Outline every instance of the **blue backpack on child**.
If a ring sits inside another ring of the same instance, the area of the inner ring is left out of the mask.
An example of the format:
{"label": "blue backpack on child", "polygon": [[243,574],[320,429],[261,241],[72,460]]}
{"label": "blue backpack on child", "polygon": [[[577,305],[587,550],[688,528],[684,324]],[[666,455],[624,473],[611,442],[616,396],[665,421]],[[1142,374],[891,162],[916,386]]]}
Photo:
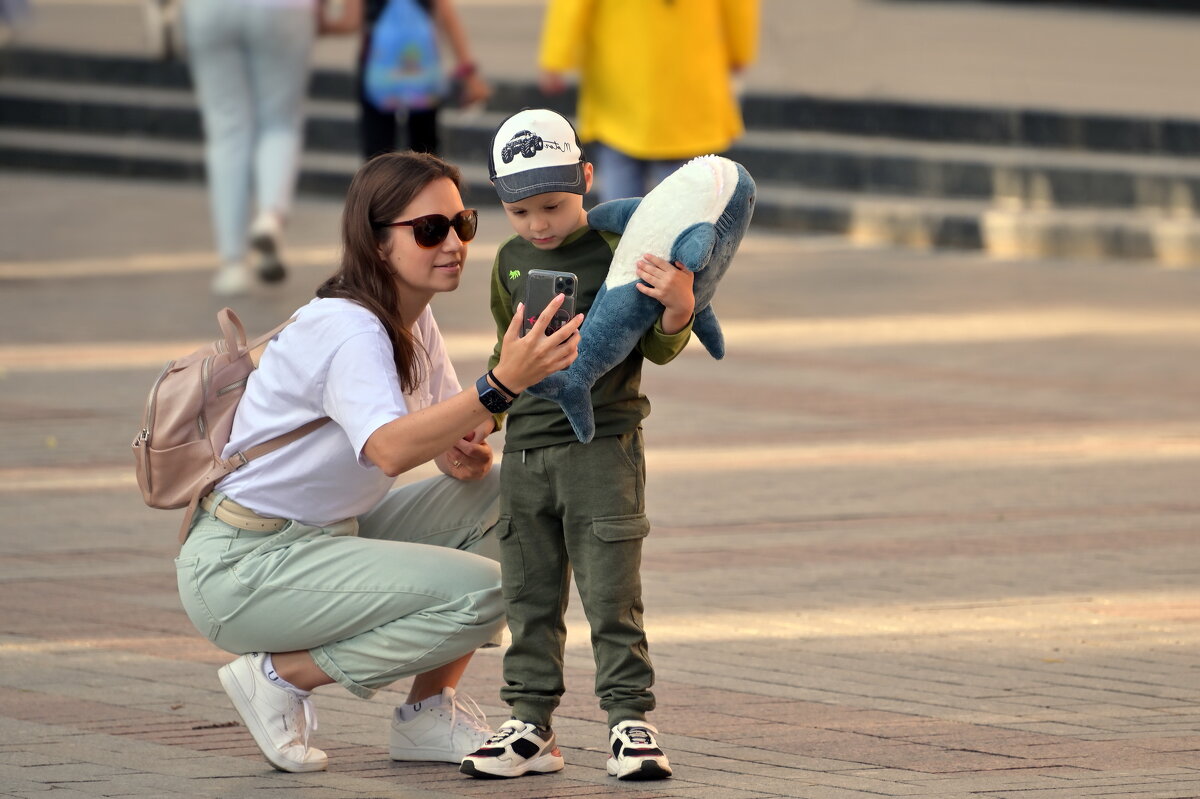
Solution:
{"label": "blue backpack on child", "polygon": [[364,67],[364,93],[371,104],[382,111],[422,110],[436,107],[444,92],[444,81],[440,66],[437,38],[432,15],[415,0],[388,0],[387,5],[372,30],[367,58]]}

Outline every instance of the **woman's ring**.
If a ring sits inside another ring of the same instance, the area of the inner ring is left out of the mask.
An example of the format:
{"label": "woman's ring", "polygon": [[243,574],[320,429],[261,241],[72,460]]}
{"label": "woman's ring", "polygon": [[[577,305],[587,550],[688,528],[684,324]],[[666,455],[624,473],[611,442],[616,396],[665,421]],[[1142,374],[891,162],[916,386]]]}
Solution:
{"label": "woman's ring", "polygon": [[461,461],[457,460],[453,461],[453,468],[457,468],[461,466]]}

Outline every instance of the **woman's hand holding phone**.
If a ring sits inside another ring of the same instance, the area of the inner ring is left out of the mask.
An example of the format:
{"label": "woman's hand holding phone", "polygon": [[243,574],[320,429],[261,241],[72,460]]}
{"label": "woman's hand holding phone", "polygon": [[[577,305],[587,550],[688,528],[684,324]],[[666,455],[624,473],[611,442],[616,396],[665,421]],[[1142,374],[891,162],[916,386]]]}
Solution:
{"label": "woman's hand holding phone", "polygon": [[577,314],[557,330],[547,334],[547,329],[564,300],[564,295],[558,294],[548,303],[526,335],[522,337],[520,333],[525,304],[520,302],[502,341],[500,360],[493,372],[504,385],[519,393],[547,376],[570,366],[578,356],[578,331],[583,319],[583,314]]}

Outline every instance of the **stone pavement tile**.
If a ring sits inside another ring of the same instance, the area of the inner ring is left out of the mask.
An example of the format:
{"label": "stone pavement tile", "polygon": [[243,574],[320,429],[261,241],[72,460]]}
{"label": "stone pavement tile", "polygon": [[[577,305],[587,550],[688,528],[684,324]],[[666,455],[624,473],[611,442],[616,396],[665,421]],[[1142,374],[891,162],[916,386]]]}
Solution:
{"label": "stone pavement tile", "polygon": [[1072,724],[1064,723],[1052,720],[1018,721],[1005,725],[1013,729],[1051,735],[1078,737],[1088,736],[1095,733],[1095,728]]}
{"label": "stone pavement tile", "polygon": [[692,780],[705,785],[716,791],[713,795],[720,796],[719,790],[734,789],[758,792],[764,795],[782,797],[827,797],[831,799],[845,799],[869,795],[864,792],[852,789],[845,789],[809,781],[809,775],[802,771],[793,771],[785,775],[759,775],[751,773],[741,773],[698,765],[689,765],[685,773],[680,771],[680,780]]}
{"label": "stone pavement tile", "polygon": [[130,769],[104,763],[75,761],[76,753],[82,748],[63,743],[61,747],[63,762],[19,767],[5,767],[5,771],[12,773],[18,770],[22,778],[38,782],[55,784],[64,783],[80,783],[95,780],[103,780],[112,776],[131,773]]}
{"label": "stone pavement tile", "polygon": [[1138,747],[1161,752],[1192,752],[1200,750],[1200,738],[1194,732],[1198,727],[1194,724],[1191,728],[1192,734],[1182,736],[1175,738],[1138,738],[1133,740],[1133,744]]}
{"label": "stone pavement tile", "polygon": [[0,764],[0,795],[9,795],[5,792],[19,790],[33,791],[37,790],[44,791],[52,789],[52,784],[40,779],[35,772],[26,771],[23,767],[6,764]]}
{"label": "stone pavement tile", "polygon": [[[715,788],[703,785],[671,784],[670,794],[646,794],[650,797],[668,795],[674,799],[765,799],[776,795],[754,790],[750,788],[742,789],[726,786]],[[595,794],[599,796],[620,796],[625,799],[624,793],[614,791]]]}
{"label": "stone pavement tile", "polygon": [[1063,764],[1098,770],[1166,769],[1183,766],[1200,769],[1200,751],[1161,753],[1149,753],[1145,750],[1130,749],[1107,752],[1101,755],[1090,754],[1064,757],[1059,760]]}
{"label": "stone pavement tile", "polygon": [[52,791],[53,799],[94,799],[95,795],[82,792],[73,788],[62,786],[48,786],[43,788],[33,787],[26,790],[21,788],[10,793],[6,790],[0,796],[11,797],[18,799],[36,798],[40,799],[46,796],[48,792]]}
{"label": "stone pavement tile", "polygon": [[[860,776],[850,772],[815,771],[797,768],[789,778],[824,788],[852,791],[860,791],[866,794],[893,796],[923,796],[923,789],[910,783],[916,780],[880,779],[874,776]],[[912,777],[918,776],[914,772]]]}
{"label": "stone pavement tile", "polygon": [[1122,785],[1110,787],[1098,786],[1091,787],[1072,784],[1057,788],[1012,791],[1004,789],[990,790],[984,795],[992,799],[1196,799],[1196,788],[1184,785],[1180,787],[1168,786],[1161,787],[1153,784],[1144,782],[1136,785]]}
{"label": "stone pavement tile", "polygon": [[1147,784],[1145,778],[1114,777],[1097,777],[1095,771],[1060,769],[1028,769],[1030,770],[985,772],[968,775],[944,775],[939,778],[913,781],[931,795],[950,793],[992,797],[994,792],[1021,793],[1039,791],[1073,791],[1077,796],[1092,788],[1109,788],[1116,786]]}

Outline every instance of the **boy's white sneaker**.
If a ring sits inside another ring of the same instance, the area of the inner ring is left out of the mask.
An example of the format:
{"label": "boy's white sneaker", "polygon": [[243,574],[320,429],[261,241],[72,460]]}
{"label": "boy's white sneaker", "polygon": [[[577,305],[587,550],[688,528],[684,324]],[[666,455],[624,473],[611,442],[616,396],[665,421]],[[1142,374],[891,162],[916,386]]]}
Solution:
{"label": "boy's white sneaker", "polygon": [[309,699],[277,685],[267,678],[262,668],[265,653],[249,653],[220,668],[218,674],[221,683],[245,725],[266,758],[277,770],[288,772],[307,772],[325,770],[328,760],[325,752],[308,744],[309,732],[317,728],[316,714]]}
{"label": "boy's white sneaker", "polygon": [[564,769],[564,761],[556,744],[556,738],[552,731],[515,719],[511,719],[500,726],[493,735],[484,742],[480,748],[464,758],[460,767],[462,773],[481,778],[507,778],[518,777],[528,773],[549,773]]}
{"label": "boy's white sneaker", "polygon": [[655,736],[658,732],[655,727],[644,721],[628,720],[619,723],[611,729],[609,742],[611,755],[607,762],[607,773],[623,780],[655,780],[668,778],[673,774],[667,758],[657,743]]}
{"label": "boy's white sneaker", "polygon": [[389,739],[389,752],[391,760],[414,761],[433,761],[457,763],[484,744],[491,734],[484,715],[475,702],[466,696],[457,694],[453,688],[443,688],[440,704],[418,703],[416,713],[406,721],[399,707],[394,710]]}

